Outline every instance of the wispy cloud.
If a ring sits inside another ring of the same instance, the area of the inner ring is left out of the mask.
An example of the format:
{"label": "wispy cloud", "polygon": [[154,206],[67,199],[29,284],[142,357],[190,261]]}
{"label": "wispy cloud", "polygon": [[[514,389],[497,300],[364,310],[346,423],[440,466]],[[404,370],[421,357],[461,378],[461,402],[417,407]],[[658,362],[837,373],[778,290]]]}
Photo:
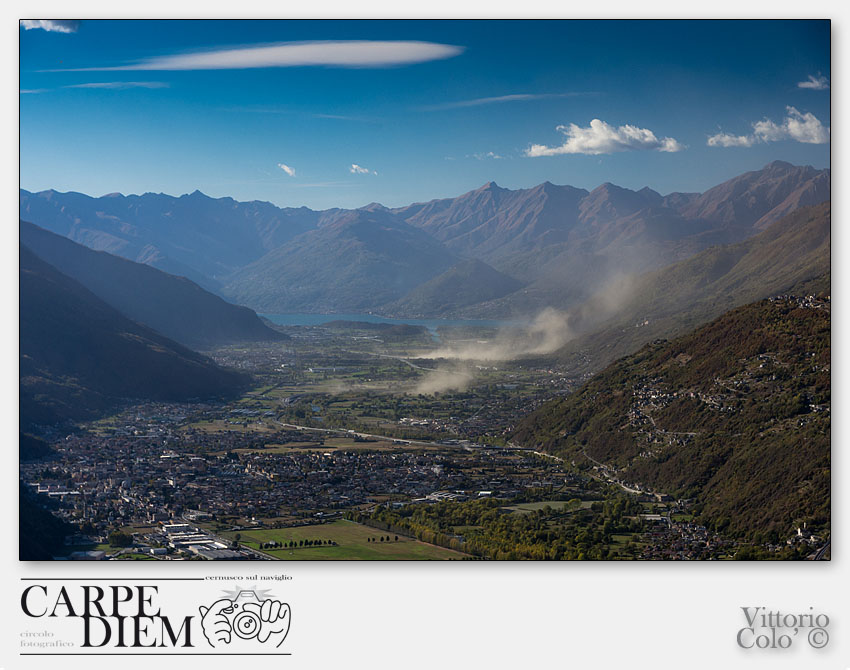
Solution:
{"label": "wispy cloud", "polygon": [[200,51],[160,56],[119,66],[79,68],[69,71],[138,71],[214,70],[314,66],[360,68],[375,68],[415,64],[454,57],[463,52],[463,47],[429,42],[413,41],[306,41],[258,45]]}
{"label": "wispy cloud", "polygon": [[283,163],[278,163],[278,167],[285,172],[288,176],[293,177],[296,175],[296,170],[292,167]]}
{"label": "wispy cloud", "polygon": [[473,158],[477,160],[499,159],[503,159],[504,157],[492,151],[487,151],[489,152],[476,153],[465,156],[468,158]]}
{"label": "wispy cloud", "polygon": [[33,94],[42,93],[47,91],[50,89],[45,89],[41,88],[43,89],[20,89],[19,93],[22,94]]}
{"label": "wispy cloud", "polygon": [[596,95],[596,92],[567,92],[563,93],[525,94],[509,94],[500,96],[486,97],[441,103],[433,105],[422,107],[421,110],[426,111],[436,111],[505,103],[511,102],[585,96]]}
{"label": "wispy cloud", "polygon": [[287,114],[292,114],[295,112],[290,108],[285,106],[273,105],[237,105],[233,106],[218,107],[217,110],[225,112],[240,113],[276,114],[284,115]]}
{"label": "wispy cloud", "polygon": [[637,150],[654,150],[664,152],[677,152],[687,148],[672,137],[658,137],[650,130],[631,125],[612,126],[598,119],[593,119],[588,127],[581,127],[575,124],[557,126],[557,130],[566,136],[564,143],[553,147],[537,144],[533,144],[526,150],[525,155],[531,157],[550,156],[568,154],[581,154],[594,155]]}
{"label": "wispy cloud", "polygon": [[813,75],[809,75],[807,80],[796,83],[798,88],[816,90],[824,90],[829,89],[830,86],[828,77],[822,76],[819,72],[817,78]]}
{"label": "wispy cloud", "polygon": [[52,20],[40,19],[36,20],[28,19],[20,20],[20,26],[26,30],[41,29],[49,32],[70,33],[74,33],[79,30],[80,20]]}
{"label": "wispy cloud", "polygon": [[320,113],[316,113],[311,116],[317,119],[338,120],[356,122],[375,123],[378,119],[366,117],[336,114]]}
{"label": "wispy cloud", "polygon": [[156,89],[168,88],[171,86],[167,82],[151,81],[120,81],[116,82],[96,82],[68,85],[62,88],[97,89],[102,89],[119,90],[135,88]]}
{"label": "wispy cloud", "polygon": [[361,166],[357,164],[351,164],[350,169],[349,167],[349,172],[353,174],[370,174],[377,175],[377,172],[368,168]]}
{"label": "wispy cloud", "polygon": [[707,139],[707,145],[715,147],[750,147],[759,143],[766,143],[787,140],[810,144],[824,144],[829,142],[830,136],[830,129],[826,127],[810,112],[802,113],[793,106],[787,106],[786,111],[786,117],[779,124],[767,118],[759,121],[752,123],[753,133],[746,135],[735,135],[721,132],[711,136]]}

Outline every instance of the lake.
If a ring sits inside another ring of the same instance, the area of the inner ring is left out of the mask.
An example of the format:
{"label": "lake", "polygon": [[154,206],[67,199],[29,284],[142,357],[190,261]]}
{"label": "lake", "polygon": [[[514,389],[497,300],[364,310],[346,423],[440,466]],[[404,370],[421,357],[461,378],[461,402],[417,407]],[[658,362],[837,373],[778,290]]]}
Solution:
{"label": "lake", "polygon": [[259,314],[276,325],[291,326],[315,326],[338,320],[367,322],[372,323],[406,324],[426,327],[434,335],[439,326],[470,326],[498,328],[504,326],[515,325],[515,322],[504,320],[447,319],[398,319],[383,317],[372,314]]}

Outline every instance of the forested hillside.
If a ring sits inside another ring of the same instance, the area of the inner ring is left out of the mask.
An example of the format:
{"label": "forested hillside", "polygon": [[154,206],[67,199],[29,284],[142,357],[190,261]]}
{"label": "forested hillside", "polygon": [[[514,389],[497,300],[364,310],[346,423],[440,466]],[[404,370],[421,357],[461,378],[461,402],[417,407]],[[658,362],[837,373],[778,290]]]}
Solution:
{"label": "forested hillside", "polygon": [[521,422],[512,436],[515,443],[542,449],[572,461],[581,467],[602,470],[619,481],[682,498],[694,498],[702,519],[714,528],[747,538],[787,533],[805,520],[816,527],[829,524],[830,488],[830,304],[827,295],[812,297],[779,297],[750,304],[727,313],[707,325],[673,341],[656,341],[615,362],[570,396],[550,402]]}

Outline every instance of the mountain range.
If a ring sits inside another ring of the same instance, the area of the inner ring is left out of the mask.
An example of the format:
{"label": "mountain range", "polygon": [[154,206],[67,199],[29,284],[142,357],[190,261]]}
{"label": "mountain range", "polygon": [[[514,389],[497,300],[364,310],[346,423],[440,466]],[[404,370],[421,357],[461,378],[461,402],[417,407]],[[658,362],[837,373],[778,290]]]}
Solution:
{"label": "mountain range", "polygon": [[[830,198],[830,171],[776,161],[759,170],[742,174],[702,193],[674,193],[664,196],[648,188],[634,191],[606,183],[591,191],[547,182],[530,189],[509,190],[492,183],[460,196],[390,209],[374,203],[359,210],[284,208],[261,202],[240,203],[228,198],[212,199],[198,192],[178,197],[156,194],[92,197],[76,193],[20,191],[21,218],[92,248],[116,254],[188,278],[222,296],[260,311],[350,312],[367,310],[392,315],[458,316],[496,318],[527,316],[546,306],[568,309],[584,302],[608,282],[682,261],[709,247],[739,242],[760,232],[799,207],[818,204]],[[502,295],[463,289],[460,283],[477,281],[476,273],[450,276],[451,284],[478,301],[451,306],[420,287],[458,264],[475,259],[516,282],[514,290]]]}
{"label": "mountain range", "polygon": [[33,193],[21,189],[20,218],[96,250],[104,251],[156,267],[167,272],[187,277],[208,288],[217,288],[219,279],[250,263],[299,234],[316,227],[322,215],[305,208],[279,208],[267,202],[238,202],[230,198],[212,199],[198,191],[178,197],[150,193],[126,196],[116,193],[97,198],[74,192],[62,193],[51,190]]}

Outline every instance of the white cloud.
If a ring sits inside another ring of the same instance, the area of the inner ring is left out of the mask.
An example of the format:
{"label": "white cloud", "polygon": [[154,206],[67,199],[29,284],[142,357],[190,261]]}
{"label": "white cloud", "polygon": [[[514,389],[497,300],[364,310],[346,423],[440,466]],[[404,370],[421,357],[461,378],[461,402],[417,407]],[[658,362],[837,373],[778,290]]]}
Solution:
{"label": "white cloud", "polygon": [[295,168],[282,163],[278,163],[278,167],[291,177],[295,176],[296,172]]}
{"label": "white cloud", "polygon": [[124,81],[122,82],[97,82],[69,85],[63,88],[99,89],[109,89],[118,90],[134,88],[159,89],[171,86],[166,82],[148,81]]}
{"label": "white cloud", "polygon": [[829,142],[830,136],[830,129],[826,127],[810,112],[802,113],[793,106],[787,106],[786,111],[786,117],[779,124],[767,118],[752,124],[753,132],[749,135],[737,136],[721,132],[709,137],[707,141],[708,146],[723,147],[750,147],[757,143],[765,143],[788,140],[811,144],[824,144]]}
{"label": "white cloud", "polygon": [[783,125],[779,125],[771,120],[765,119],[752,123],[753,131],[753,137],[754,141],[765,142],[770,142],[779,141],[786,138],[787,134]]}
{"label": "white cloud", "polygon": [[495,104],[510,102],[557,98],[571,97],[593,95],[593,92],[568,92],[564,93],[524,94],[511,94],[499,96],[486,97],[442,103],[421,108],[426,111],[435,111]]}
{"label": "white cloud", "polygon": [[351,164],[349,171],[352,174],[370,174],[377,175],[377,172],[364,167],[357,164]]}
{"label": "white cloud", "polygon": [[40,20],[21,20],[20,25],[26,30],[41,29],[49,32],[74,33],[79,29],[80,20],[48,20],[42,19]]}
{"label": "white cloud", "polygon": [[135,63],[110,67],[81,68],[74,71],[109,71],[142,70],[170,71],[181,70],[211,70],[314,66],[363,68],[407,65],[455,57],[464,51],[463,47],[429,42],[413,41],[307,41],[259,45],[175,54],[151,58]]}
{"label": "white cloud", "polygon": [[732,147],[749,147],[755,142],[755,138],[752,136],[737,136],[721,132],[708,138],[707,146]]}
{"label": "white cloud", "polygon": [[816,90],[824,90],[829,89],[830,85],[827,77],[823,76],[819,74],[817,77],[809,75],[807,81],[798,82],[798,88]]}
{"label": "white cloud", "polygon": [[594,155],[636,150],[654,150],[664,152],[678,152],[686,147],[673,138],[668,137],[658,138],[651,130],[629,125],[614,127],[598,119],[593,119],[588,127],[581,127],[575,124],[555,128],[566,136],[566,141],[562,145],[553,147],[533,143],[524,154],[529,157],[550,156],[568,154],[583,154]]}
{"label": "white cloud", "polygon": [[828,143],[830,138],[830,133],[812,113],[800,113],[795,107],[787,107],[788,114],[784,123],[784,128],[790,138],[799,142],[814,144],[821,144]]}
{"label": "white cloud", "polygon": [[19,92],[21,94],[36,94],[45,92],[49,90],[50,89],[20,89]]}

